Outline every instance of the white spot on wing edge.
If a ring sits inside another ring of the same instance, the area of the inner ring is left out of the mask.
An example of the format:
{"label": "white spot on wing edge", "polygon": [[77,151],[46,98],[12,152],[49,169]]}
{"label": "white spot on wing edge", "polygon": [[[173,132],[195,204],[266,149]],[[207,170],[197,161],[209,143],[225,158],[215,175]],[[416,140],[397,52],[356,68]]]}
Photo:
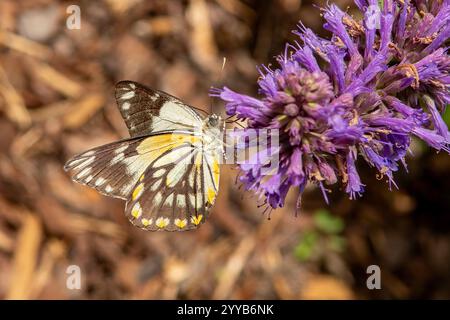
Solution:
{"label": "white spot on wing edge", "polygon": [[142,218],[141,221],[141,222],[144,227],[148,227],[149,226],[153,223],[153,219]]}
{"label": "white spot on wing edge", "polygon": [[81,162],[83,162],[87,160],[84,158],[80,158],[82,159],[77,159],[68,161],[67,166],[69,167],[73,167],[80,163]]}
{"label": "white spot on wing edge", "polygon": [[95,182],[95,186],[100,186],[106,182],[106,179],[105,179],[101,177],[99,177]]}
{"label": "white spot on wing edge", "polygon": [[128,144],[127,146],[126,144],[118,148],[113,152],[116,154],[118,154],[123,152],[128,148]]}
{"label": "white spot on wing edge", "polygon": [[125,93],[120,96],[120,99],[125,100],[133,98],[135,96],[135,92],[133,91],[129,91]]}
{"label": "white spot on wing edge", "polygon": [[89,167],[84,169],[76,175],[77,180],[78,179],[81,178],[89,173],[92,169],[93,168]]}
{"label": "white spot on wing edge", "polygon": [[128,110],[130,108],[131,104],[128,102],[124,102],[121,107],[122,107],[123,110]]}
{"label": "white spot on wing edge", "polygon": [[89,150],[91,151],[88,151],[82,154],[81,157],[87,157],[92,155],[96,153],[95,152],[94,150]]}
{"label": "white spot on wing edge", "polygon": [[160,217],[156,220],[155,224],[157,227],[162,228],[166,227],[170,222],[170,220],[166,217]]}
{"label": "white spot on wing edge", "polygon": [[138,218],[142,215],[142,209],[140,204],[138,203],[140,202],[136,202],[131,211],[131,213],[132,217],[137,219]]}
{"label": "white spot on wing edge", "polygon": [[[85,167],[93,162],[94,162],[95,158],[95,156],[91,156],[93,157],[86,158],[81,160],[85,160],[83,162],[79,163],[77,162],[75,169],[80,169],[84,167]],[[72,165],[71,163],[70,165]]]}

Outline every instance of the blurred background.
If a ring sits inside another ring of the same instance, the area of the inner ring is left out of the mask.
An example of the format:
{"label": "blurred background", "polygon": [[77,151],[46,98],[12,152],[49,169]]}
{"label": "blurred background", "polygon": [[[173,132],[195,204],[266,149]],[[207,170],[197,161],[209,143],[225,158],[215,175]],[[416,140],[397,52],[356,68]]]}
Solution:
{"label": "blurred background", "polygon": [[[0,298],[21,299],[229,299],[365,299],[450,298],[450,163],[448,154],[437,154],[415,140],[412,149],[414,156],[408,159],[409,175],[404,170],[395,175],[400,190],[389,191],[386,182],[377,180],[373,170],[360,168],[367,191],[362,199],[351,202],[339,188],[333,189],[328,207],[315,187],[306,190],[301,215],[294,216],[295,192],[289,195],[286,207],[272,212],[270,221],[256,206],[256,199],[251,193],[242,191],[235,182],[236,168],[224,165],[220,192],[209,221],[197,231],[182,233],[148,233],[132,227],[123,214],[124,202],[102,196],[95,191],[72,182],[62,168],[65,161],[78,152],[126,137],[128,133],[116,107],[113,95],[115,83],[120,80],[134,80],[177,96],[188,103],[207,110],[212,102],[215,112],[224,112],[223,104],[208,97],[209,86],[224,86],[256,96],[257,65],[273,63],[275,55],[284,51],[284,42],[296,40],[292,32],[299,20],[325,37],[319,8],[324,2],[307,0],[185,0],[104,0],[100,1],[0,0]],[[66,28],[67,8],[74,3],[81,8],[81,30]],[[366,285],[368,265],[378,265],[381,270],[381,290],[369,290]],[[81,290],[71,290],[65,286],[70,265],[80,266]],[[351,0],[333,0],[342,8],[355,12]],[[223,56],[227,58],[226,68],[221,72]]]}

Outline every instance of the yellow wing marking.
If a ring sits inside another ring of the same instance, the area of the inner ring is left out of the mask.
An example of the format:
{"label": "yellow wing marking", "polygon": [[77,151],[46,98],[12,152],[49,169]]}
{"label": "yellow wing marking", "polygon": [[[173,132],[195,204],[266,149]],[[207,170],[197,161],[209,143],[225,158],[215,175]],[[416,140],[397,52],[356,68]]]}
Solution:
{"label": "yellow wing marking", "polygon": [[143,191],[144,185],[145,184],[141,183],[133,190],[132,197],[132,199],[133,201],[137,199],[142,193]]}
{"label": "yellow wing marking", "polygon": [[[189,143],[193,144],[200,141],[200,137],[188,134],[166,133],[168,134],[162,134],[149,137],[145,139],[138,145],[136,149],[138,153],[147,157],[150,162],[157,158],[167,151],[177,147],[185,143]],[[159,148],[154,148],[156,146]]]}
{"label": "yellow wing marking", "polygon": [[217,188],[219,187],[219,183],[220,169],[219,164],[217,159],[214,159],[212,167],[212,170],[214,182]]}
{"label": "yellow wing marking", "polygon": [[194,163],[196,167],[197,172],[199,170],[200,170],[202,163],[202,158],[203,156],[201,152],[198,152],[195,159]]}
{"label": "yellow wing marking", "polygon": [[131,211],[131,213],[132,217],[136,219],[140,217],[142,213],[142,209],[139,203],[137,202],[133,207]]}
{"label": "yellow wing marking", "polygon": [[208,188],[207,193],[207,202],[211,204],[213,204],[216,196],[216,193],[214,189],[212,188]]}
{"label": "yellow wing marking", "polygon": [[203,217],[203,216],[204,215],[200,214],[197,216],[192,216],[191,218],[191,222],[195,225],[199,225]]}
{"label": "yellow wing marking", "polygon": [[182,229],[187,225],[187,221],[186,219],[182,219],[182,220],[177,218],[177,219],[174,220],[175,225],[179,228]]}
{"label": "yellow wing marking", "polygon": [[168,218],[160,217],[156,220],[156,222],[155,223],[157,227],[161,229],[165,227],[169,224],[170,220]]}
{"label": "yellow wing marking", "polygon": [[153,220],[154,219],[150,219],[142,218],[141,221],[143,226],[146,227],[152,224]]}

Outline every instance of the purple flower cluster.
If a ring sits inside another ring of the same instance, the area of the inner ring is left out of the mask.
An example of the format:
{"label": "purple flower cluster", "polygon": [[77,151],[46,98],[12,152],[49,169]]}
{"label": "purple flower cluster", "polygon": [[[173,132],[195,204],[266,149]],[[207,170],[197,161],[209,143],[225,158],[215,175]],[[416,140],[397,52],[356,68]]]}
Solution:
{"label": "purple flower cluster", "polygon": [[441,114],[450,100],[450,58],[448,52],[450,29],[450,0],[384,0],[381,4],[376,0],[354,0],[364,17],[357,20],[333,4],[323,9],[323,15],[326,20],[324,27],[332,33],[330,39],[321,38],[302,25],[294,32],[301,39],[300,43],[287,46],[286,53],[278,57],[279,68],[273,70],[265,66],[260,69],[261,77],[258,82],[260,99],[237,93],[225,87],[215,93],[225,101],[228,115],[247,121],[248,128],[261,129],[278,129],[280,138],[278,153],[280,164],[277,173],[269,177],[262,175],[263,163],[241,166],[242,174],[240,178],[246,188],[259,192],[272,208],[283,206],[287,192],[292,187],[299,187],[300,195],[308,182],[319,184],[327,202],[326,187],[340,181],[351,199],[365,191],[356,167],[357,162],[363,160],[378,171],[378,175],[387,177],[389,185],[395,185],[392,174],[399,169],[399,161],[406,167],[405,157],[410,145],[412,135],[418,137],[435,149],[449,152],[450,134]]}

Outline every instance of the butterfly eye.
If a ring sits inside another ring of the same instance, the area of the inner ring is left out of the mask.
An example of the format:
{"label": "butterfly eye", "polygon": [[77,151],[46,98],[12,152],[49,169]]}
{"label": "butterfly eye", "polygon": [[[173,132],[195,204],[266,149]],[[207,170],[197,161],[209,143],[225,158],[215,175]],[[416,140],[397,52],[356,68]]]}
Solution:
{"label": "butterfly eye", "polygon": [[209,117],[208,122],[209,126],[214,127],[218,125],[218,117],[214,115],[213,115]]}

